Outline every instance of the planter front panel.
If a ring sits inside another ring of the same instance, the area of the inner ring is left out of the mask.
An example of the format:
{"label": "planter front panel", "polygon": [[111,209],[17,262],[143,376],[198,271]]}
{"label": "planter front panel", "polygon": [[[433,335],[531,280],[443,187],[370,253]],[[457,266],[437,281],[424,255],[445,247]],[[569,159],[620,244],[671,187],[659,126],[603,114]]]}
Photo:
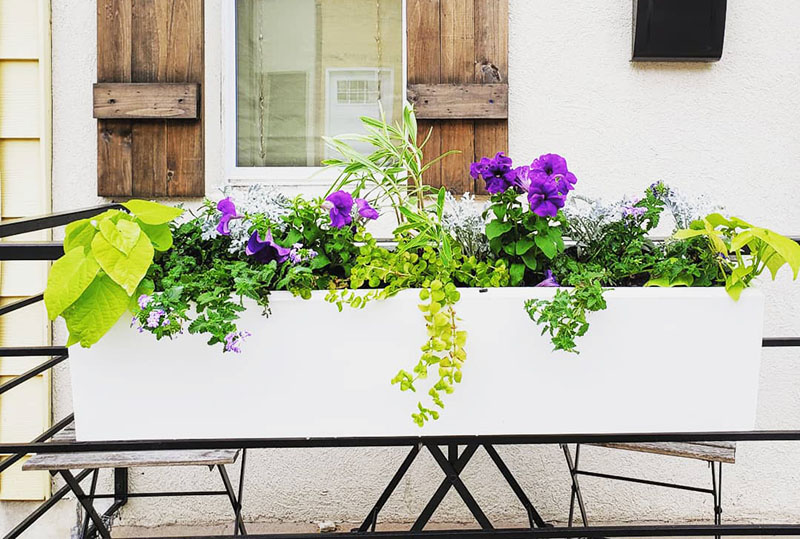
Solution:
{"label": "planter front panel", "polygon": [[418,382],[418,393],[401,392],[389,382],[401,367],[411,372],[426,338],[417,290],[404,291],[395,298],[339,313],[319,291],[307,302],[282,292],[272,294],[272,315],[266,319],[254,304],[244,312],[238,327],[254,334],[244,343],[242,355],[223,354],[220,345],[208,347],[204,337],[186,334],[175,340],[156,341],[152,334],[140,334],[124,319],[92,349],[70,348],[77,435],[80,441],[240,437],[293,437],[655,432],[746,430],[754,428],[761,350],[764,296],[748,289],[737,303],[721,289],[618,289],[607,292],[608,310],[590,315],[591,329],[578,343],[580,355],[552,351],[552,345],[522,309],[525,299],[552,297],[555,289],[516,289],[462,290],[462,299],[456,307],[463,329],[468,331],[463,381],[447,399],[441,419],[420,429],[409,418],[419,399],[428,405],[428,383]]}

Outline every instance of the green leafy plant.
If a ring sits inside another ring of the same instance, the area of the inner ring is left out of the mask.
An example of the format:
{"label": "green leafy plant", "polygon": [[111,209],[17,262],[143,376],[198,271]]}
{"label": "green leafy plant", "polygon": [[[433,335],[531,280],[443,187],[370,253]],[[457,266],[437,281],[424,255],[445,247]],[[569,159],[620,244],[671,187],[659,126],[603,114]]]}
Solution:
{"label": "green leafy plant", "polygon": [[789,266],[793,273],[793,278],[796,279],[800,270],[800,246],[792,240],[768,229],[754,226],[736,217],[726,218],[718,213],[713,213],[704,218],[693,222],[689,229],[679,230],[674,237],[682,241],[700,237],[705,239],[724,278],[725,288],[733,299],[738,300],[743,290],[749,286],[751,282],[768,269],[774,280],[782,267]]}
{"label": "green leafy plant", "polygon": [[518,286],[526,282],[534,285],[534,276],[542,273],[552,259],[564,250],[563,231],[563,215],[552,218],[540,217],[526,208],[519,195],[514,189],[508,189],[492,196],[490,206],[486,211],[485,216],[490,218],[485,230],[492,252],[498,257],[506,261],[509,268],[512,286]]}
{"label": "green leafy plant", "polygon": [[122,205],[131,213],[118,210],[109,210],[93,218],[76,221],[66,227],[64,243],[65,255],[54,263],[50,271],[44,298],[49,318],[54,321],[59,315],[65,319],[69,333],[68,345],[78,343],[87,348],[97,342],[127,310],[136,308],[136,297],[153,290],[153,282],[144,278],[153,263],[155,254],[169,250],[172,245],[172,236],[169,223],[181,214],[182,210],[142,200],[132,200]]}

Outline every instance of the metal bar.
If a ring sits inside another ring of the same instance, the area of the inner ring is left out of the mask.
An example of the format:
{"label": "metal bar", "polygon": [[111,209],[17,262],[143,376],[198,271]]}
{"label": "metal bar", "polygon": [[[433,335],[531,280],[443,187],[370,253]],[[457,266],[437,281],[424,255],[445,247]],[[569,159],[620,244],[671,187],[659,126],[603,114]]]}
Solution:
{"label": "metal bar", "polygon": [[64,254],[62,242],[55,242],[43,241],[41,242],[4,242],[0,243],[0,261],[41,261],[56,260]]}
{"label": "metal bar", "polygon": [[30,346],[26,347],[0,347],[0,357],[33,357],[56,356],[68,356],[68,349],[63,346]]}
{"label": "metal bar", "polygon": [[43,293],[38,295],[26,298],[1,306],[0,307],[0,316],[10,313],[22,308],[36,303],[43,300]]}
{"label": "metal bar", "polygon": [[32,217],[3,222],[0,226],[0,238],[12,236],[34,231],[49,229],[65,225],[75,221],[92,217],[112,209],[125,209],[121,204],[112,203],[89,208]]}
{"label": "metal bar", "polygon": [[[59,432],[74,421],[74,414],[70,414],[45,431],[30,443],[37,443],[45,441],[49,439],[55,434]],[[0,473],[24,457],[24,456],[30,452],[23,448],[30,444],[24,444],[22,450],[13,452],[10,451],[6,453],[15,453],[17,454],[12,454],[2,461],[0,461]]]}
{"label": "metal bar", "polygon": [[[32,512],[21,522],[7,534],[2,539],[16,539],[40,518],[54,505],[70,492],[69,486],[63,486]],[[93,470],[84,470],[74,477],[79,482],[86,478]]]}
{"label": "metal bar", "polygon": [[484,448],[487,452],[523,506],[527,513],[530,526],[546,527],[547,525],[539,514],[530,500],[494,447],[490,444],[484,444]]}
{"label": "metal bar", "polygon": [[97,531],[103,539],[111,539],[111,536],[101,517],[97,513],[92,503],[87,498],[76,479],[68,470],[61,470],[59,473],[76,496],[79,502],[87,513],[97,529]]}
{"label": "metal bar", "polygon": [[[125,503],[115,502],[101,515],[111,521],[113,516]],[[97,530],[94,525],[90,525],[89,529],[87,533],[87,539],[92,539],[97,535]]]}
{"label": "metal bar", "polygon": [[580,444],[576,444],[575,459],[573,463],[572,457],[567,444],[562,444],[562,447],[570,473],[572,482],[571,498],[569,518],[569,526],[572,526],[574,511],[574,501],[577,500],[582,521],[584,527],[588,526],[588,517],[577,476],[580,454]]}
{"label": "metal bar", "polygon": [[16,376],[11,380],[1,385],[0,386],[0,395],[19,385],[28,380],[37,376],[43,372],[48,370],[67,359],[67,355],[53,357],[47,361],[21,375]]}
{"label": "metal bar", "polygon": [[128,468],[114,468],[114,496],[115,502],[119,503],[124,506],[130,496],[129,489],[129,485]]}
{"label": "metal bar", "polygon": [[[445,496],[450,489],[452,484],[447,476],[435,492],[411,528],[412,531],[422,531]],[[472,457],[477,449],[478,445],[468,445],[453,467],[457,473],[461,472]]]}
{"label": "metal bar", "polygon": [[224,465],[216,465],[219,471],[228,497],[234,511],[235,518],[234,529],[234,535],[238,534],[237,530],[241,530],[242,534],[246,536],[246,529],[241,515],[240,506],[226,469]]}
{"label": "metal bar", "polygon": [[[92,476],[88,498],[89,503],[93,505],[95,497],[97,482],[99,471],[98,469],[94,469]],[[82,539],[86,539],[88,537],[88,533],[90,518],[88,511],[84,518],[81,537]]]}
{"label": "metal bar", "polygon": [[420,452],[421,445],[414,445],[390,481],[361,525],[358,529],[359,532],[375,531],[378,518],[378,514],[395,490]]}
{"label": "metal bar", "polygon": [[415,444],[434,445],[447,445],[454,442],[463,445],[489,444],[496,445],[553,445],[569,443],[606,443],[726,441],[800,441],[800,430],[761,430],[757,431],[732,431],[653,433],[554,434],[504,435],[415,436],[379,437],[363,437],[275,438],[179,439],[123,441],[79,442],[19,443],[0,443],[0,453],[34,452],[46,454],[74,452],[117,451],[138,451],[204,449],[278,448],[329,448],[410,446]]}
{"label": "metal bar", "polygon": [[762,346],[767,348],[774,347],[796,347],[800,346],[800,337],[767,337],[762,339]]}
{"label": "metal bar", "polygon": [[493,529],[493,526],[480,507],[461,479],[459,475],[463,469],[457,471],[451,462],[447,459],[438,446],[434,445],[427,445],[428,449],[447,476],[452,485],[455,489],[477,521],[483,530],[488,530]]}
{"label": "metal bar", "polygon": [[[800,536],[800,524],[745,524],[720,526],[706,525],[606,526],[588,527],[554,527],[526,529],[466,530],[398,531],[377,532],[368,536],[377,539],[399,539],[411,537],[422,537],[430,539],[456,539],[460,538],[479,539],[489,538],[512,539],[561,539],[586,537],[593,538],[616,537],[679,537],[727,535],[734,536]],[[319,534],[307,533],[303,534],[262,534],[250,535],[250,539],[319,539]],[[335,537],[365,537],[365,534],[358,532],[336,533]],[[223,539],[230,536],[199,536],[191,539]],[[167,538],[139,537],[137,539],[165,539]]]}
{"label": "metal bar", "polygon": [[236,518],[242,518],[241,513],[243,502],[243,496],[245,480],[246,460],[247,450],[242,448],[242,454],[240,468],[237,501],[238,499],[239,510]]}
{"label": "metal bar", "polygon": [[582,470],[576,470],[574,474],[607,479],[615,480],[627,482],[662,487],[708,494],[713,494],[714,490],[704,488],[678,484],[669,483],[629,477]]}

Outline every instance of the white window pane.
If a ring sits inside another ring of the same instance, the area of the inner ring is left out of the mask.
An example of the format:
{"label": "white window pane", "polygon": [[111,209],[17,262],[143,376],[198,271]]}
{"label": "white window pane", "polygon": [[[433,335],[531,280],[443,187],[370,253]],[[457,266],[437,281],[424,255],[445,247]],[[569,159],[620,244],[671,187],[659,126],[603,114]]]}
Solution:
{"label": "white window pane", "polygon": [[288,166],[320,166],[322,160],[330,156],[321,137],[361,131],[360,116],[378,117],[381,105],[388,119],[395,121],[402,112],[403,88],[402,0],[236,0],[237,108],[237,165],[241,167]]}

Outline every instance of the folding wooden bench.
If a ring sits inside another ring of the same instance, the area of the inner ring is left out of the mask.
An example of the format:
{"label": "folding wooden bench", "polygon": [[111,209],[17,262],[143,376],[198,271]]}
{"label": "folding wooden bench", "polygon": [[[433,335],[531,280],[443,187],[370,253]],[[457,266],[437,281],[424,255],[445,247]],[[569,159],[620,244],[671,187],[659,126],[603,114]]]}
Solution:
{"label": "folding wooden bench", "polygon": [[[243,449],[238,494],[234,489],[225,466],[235,462],[240,450],[166,450],[161,451],[131,452],[89,452],[38,454],[29,458],[22,467],[24,471],[43,470],[62,477],[85,511],[80,538],[84,539],[99,536],[105,539],[111,539],[110,529],[114,517],[120,507],[126,503],[128,498],[143,498],[189,496],[227,496],[234,512],[234,535],[247,535],[242,517],[241,510],[246,453]],[[163,492],[128,493],[127,470],[134,467],[168,467],[172,466],[208,466],[209,470],[216,468],[219,472],[224,489],[220,491]],[[97,494],[96,490],[99,469],[114,469],[115,492],[111,494]],[[75,441],[74,425],[70,425],[53,438],[53,442],[64,442]],[[113,499],[114,503],[101,516],[93,505],[97,499]],[[80,482],[91,474],[91,484],[87,494],[80,485]],[[71,470],[82,470],[75,476]]]}
{"label": "folding wooden bench", "polygon": [[712,487],[707,488],[608,474],[580,469],[579,464],[581,445],[576,444],[574,457],[567,444],[561,444],[572,480],[568,525],[573,526],[575,502],[577,503],[583,525],[587,527],[588,521],[585,504],[581,491],[578,476],[582,475],[587,476],[649,485],[708,494],[713,496],[714,523],[720,526],[722,515],[722,464],[735,464],[736,443],[731,442],[661,442],[657,443],[621,443],[587,444],[596,446],[707,461],[711,470]]}

